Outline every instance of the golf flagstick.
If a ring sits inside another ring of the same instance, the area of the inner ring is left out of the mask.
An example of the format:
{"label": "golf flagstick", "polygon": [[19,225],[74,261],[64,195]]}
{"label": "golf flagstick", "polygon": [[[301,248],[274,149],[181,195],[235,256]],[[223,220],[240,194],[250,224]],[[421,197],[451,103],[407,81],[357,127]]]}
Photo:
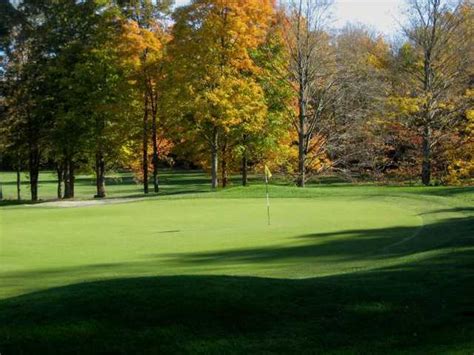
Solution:
{"label": "golf flagstick", "polygon": [[265,179],[266,193],[267,211],[267,215],[268,223],[269,227],[271,224],[270,213],[270,209],[269,190],[268,185],[269,179],[272,175],[268,167],[265,164]]}

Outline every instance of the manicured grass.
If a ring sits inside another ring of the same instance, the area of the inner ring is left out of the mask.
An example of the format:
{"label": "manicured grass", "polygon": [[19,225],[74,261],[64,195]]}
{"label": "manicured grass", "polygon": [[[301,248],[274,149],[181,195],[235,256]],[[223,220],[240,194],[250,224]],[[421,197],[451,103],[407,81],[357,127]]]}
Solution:
{"label": "manicured grass", "polygon": [[[143,201],[90,207],[66,208],[18,205],[0,207],[0,350],[1,354],[22,353],[253,353],[451,353],[468,354],[474,350],[474,196],[473,188],[356,186],[345,184],[318,184],[303,190],[282,184],[272,186],[272,225],[267,226],[263,185],[255,184],[247,188],[237,187],[209,193],[206,177],[198,173],[168,173],[162,194]],[[123,183],[112,189],[115,196],[126,196],[131,184]],[[85,198],[90,191],[81,186],[79,196]],[[141,196],[136,190],[131,196]]]}
{"label": "manicured grass", "polygon": [[[210,191],[208,178],[198,171],[184,171],[176,172],[168,170],[160,171],[160,183],[163,184],[161,194],[166,195]],[[135,180],[132,173],[116,173],[107,177],[106,182],[107,197],[134,197],[142,195],[143,188],[141,184]],[[54,172],[47,171],[41,173],[39,179],[39,198],[43,200],[57,199],[57,178]],[[86,175],[77,175],[75,181],[75,195],[76,199],[91,199],[96,193],[96,188],[94,179],[90,176]],[[16,182],[16,173],[12,172],[0,172],[0,182],[3,187],[3,194],[5,199],[14,201],[17,197]],[[30,199],[30,193],[28,175],[25,173],[21,173],[21,198],[25,200]]]}

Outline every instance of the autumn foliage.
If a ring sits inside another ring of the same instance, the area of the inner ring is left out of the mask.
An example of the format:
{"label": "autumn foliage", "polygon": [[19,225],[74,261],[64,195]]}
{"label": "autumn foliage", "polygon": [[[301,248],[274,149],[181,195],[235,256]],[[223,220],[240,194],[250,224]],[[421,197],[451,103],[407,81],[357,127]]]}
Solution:
{"label": "autumn foliage", "polygon": [[6,168],[26,167],[29,171],[32,199],[38,199],[38,175],[41,168],[53,169],[58,175],[58,198],[74,197],[75,174],[81,171],[94,172],[97,178],[97,197],[105,197],[105,173],[118,169],[131,169],[147,194],[149,182],[159,192],[159,166],[198,167],[210,174],[213,188],[228,186],[231,174],[241,174],[243,186],[249,182],[249,174],[261,172],[264,165],[301,187],[309,180],[324,174],[339,174],[345,178],[384,181],[460,184],[472,184],[474,171],[473,48],[473,6],[467,0],[448,4],[442,1],[422,0],[411,1],[401,41],[393,42],[363,26],[350,25],[333,32],[328,16],[331,2],[299,0],[281,3],[274,0],[193,0],[186,6],[172,7],[170,1],[127,1],[92,0],[76,2],[23,2],[0,17],[9,25],[0,38],[3,56],[0,67],[0,148]]}

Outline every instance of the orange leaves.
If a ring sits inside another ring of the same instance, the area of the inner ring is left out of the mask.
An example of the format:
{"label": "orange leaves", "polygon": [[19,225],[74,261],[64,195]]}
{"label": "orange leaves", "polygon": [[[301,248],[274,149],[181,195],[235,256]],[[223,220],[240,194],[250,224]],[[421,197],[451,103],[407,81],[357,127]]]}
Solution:
{"label": "orange leaves", "polygon": [[[122,162],[125,166],[133,171],[135,178],[138,182],[143,182],[143,170],[142,153],[142,149],[141,145],[133,144],[133,142],[129,142],[132,144],[127,145],[122,148],[122,154],[123,162]],[[157,141],[158,145],[158,156],[160,162],[165,162],[171,166],[173,162],[171,158],[170,159],[170,154],[174,146],[172,142],[163,136],[159,136]],[[151,162],[153,161],[153,149],[151,141],[148,148],[148,161]],[[153,165],[149,164],[148,171],[150,174],[153,170]]]}
{"label": "orange leaves", "polygon": [[172,66],[173,85],[180,89],[175,92],[174,102],[182,102],[201,125],[210,123],[226,132],[240,124],[249,125],[251,121],[261,124],[266,112],[263,91],[252,76],[258,69],[250,55],[250,51],[256,49],[265,39],[267,29],[272,20],[273,10],[273,2],[269,0],[198,0],[176,12],[173,33],[174,40],[170,41],[170,66]]}
{"label": "orange leaves", "polygon": [[[243,71],[254,71],[256,67],[250,57],[249,50],[254,49],[264,41],[267,29],[271,22],[273,13],[273,6],[270,0],[198,0],[177,12],[175,16],[176,25],[174,29],[176,48],[175,59],[187,59],[196,60],[202,64],[202,69],[209,71],[215,70],[221,75],[221,67],[231,67],[236,70]],[[193,53],[193,58],[188,57],[188,53]]]}
{"label": "orange leaves", "polygon": [[[309,142],[307,153],[305,157],[305,165],[308,173],[320,173],[332,167],[333,163],[328,156],[327,151],[327,142],[325,137],[319,134],[315,134]],[[286,152],[279,152],[280,158],[285,155],[285,160],[281,161],[280,165],[284,167],[287,172],[292,175],[297,175],[298,167],[298,149],[297,138],[294,132],[292,132],[293,143]],[[281,142],[288,146],[290,142]]]}
{"label": "orange leaves", "polygon": [[263,70],[251,55],[267,40],[269,28],[274,20],[275,11],[273,0],[195,0],[189,5],[178,9],[174,15],[175,22],[172,32],[172,39],[169,44],[168,78],[167,102],[169,114],[180,119],[179,128],[186,132],[185,139],[201,149],[195,149],[192,153],[205,166],[211,152],[219,148],[219,157],[225,161],[225,165],[229,168],[244,137],[263,130],[268,114],[265,93],[259,76]]}
{"label": "orange leaves", "polygon": [[138,56],[146,49],[154,53],[159,53],[163,48],[162,39],[165,35],[158,30],[156,32],[148,29],[142,28],[134,21],[126,21],[122,27],[122,36],[121,40],[124,53],[128,52],[129,56]]}
{"label": "orange leaves", "polygon": [[121,57],[125,64],[131,67],[132,77],[136,77],[142,75],[144,71],[156,71],[157,66],[163,58],[164,44],[169,40],[168,35],[158,28],[153,30],[142,28],[134,21],[127,21],[123,24],[121,36],[118,42],[118,50],[122,53]]}

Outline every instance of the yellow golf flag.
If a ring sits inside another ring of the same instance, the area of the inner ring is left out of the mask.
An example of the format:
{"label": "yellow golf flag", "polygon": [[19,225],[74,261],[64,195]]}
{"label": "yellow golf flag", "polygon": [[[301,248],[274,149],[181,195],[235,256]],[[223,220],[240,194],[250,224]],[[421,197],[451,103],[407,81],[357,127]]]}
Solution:
{"label": "yellow golf flag", "polygon": [[270,170],[266,164],[265,167],[265,175],[268,179],[272,177],[272,174]]}

